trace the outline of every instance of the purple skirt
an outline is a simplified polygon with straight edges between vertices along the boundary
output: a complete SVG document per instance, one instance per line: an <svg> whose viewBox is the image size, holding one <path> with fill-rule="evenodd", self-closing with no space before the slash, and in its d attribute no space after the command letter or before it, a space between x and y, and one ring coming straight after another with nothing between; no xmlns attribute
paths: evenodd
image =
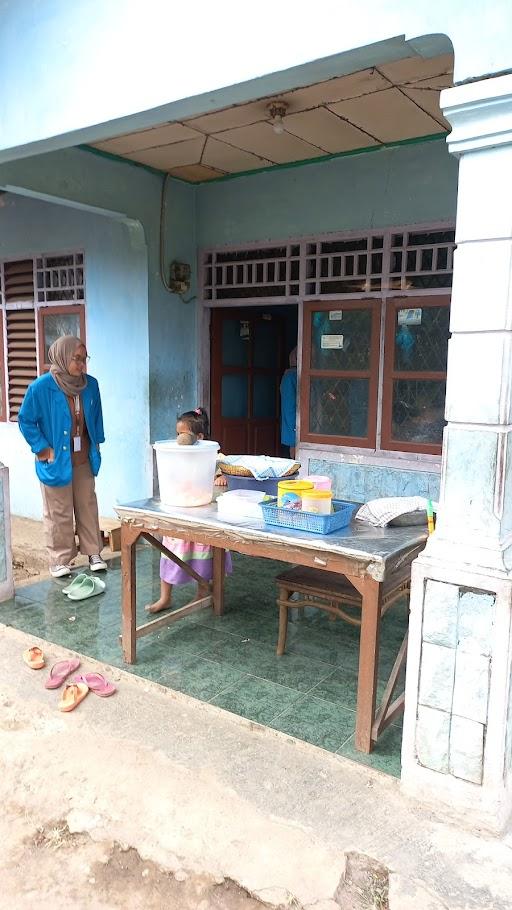
<svg viewBox="0 0 512 910"><path fill-rule="evenodd" d="M204 580L209 581L213 579L213 548L208 545L170 537L164 537L162 543L183 562L198 573ZM162 555L160 563L160 578L170 584L175 585L184 585L194 581L181 566ZM226 552L225 569L226 575L232 574L232 561L230 552Z"/></svg>

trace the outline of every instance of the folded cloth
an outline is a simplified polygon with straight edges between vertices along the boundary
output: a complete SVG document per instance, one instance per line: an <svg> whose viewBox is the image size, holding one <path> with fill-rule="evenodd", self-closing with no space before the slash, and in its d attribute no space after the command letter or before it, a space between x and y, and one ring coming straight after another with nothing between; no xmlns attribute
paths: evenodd
<svg viewBox="0 0 512 910"><path fill-rule="evenodd" d="M375 527L383 527L388 526L389 522L401 515L416 511L426 511L428 499L420 496L414 497L391 497L372 500L367 503L360 508L355 517L356 519L370 524ZM433 504L435 511L437 504Z"/></svg>
<svg viewBox="0 0 512 910"><path fill-rule="evenodd" d="M228 465L243 467L250 471L257 480L261 480L281 477L289 471L297 462L292 459L288 459L266 456L233 455L229 456L223 456L222 461Z"/></svg>

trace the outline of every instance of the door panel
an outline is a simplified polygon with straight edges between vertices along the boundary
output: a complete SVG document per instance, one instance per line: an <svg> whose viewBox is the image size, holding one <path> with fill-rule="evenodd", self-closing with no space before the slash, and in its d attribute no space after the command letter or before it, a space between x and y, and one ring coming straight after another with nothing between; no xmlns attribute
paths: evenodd
<svg viewBox="0 0 512 910"><path fill-rule="evenodd" d="M284 362L284 321L282 317L252 309L217 309L212 312L211 335L211 384L212 438L216 439L227 454L280 454L280 405L279 390L280 380L286 366Z"/></svg>

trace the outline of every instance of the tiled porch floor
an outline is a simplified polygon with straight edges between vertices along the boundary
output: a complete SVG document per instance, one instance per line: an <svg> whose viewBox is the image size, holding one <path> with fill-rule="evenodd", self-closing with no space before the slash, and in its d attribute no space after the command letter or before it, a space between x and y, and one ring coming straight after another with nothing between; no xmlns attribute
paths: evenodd
<svg viewBox="0 0 512 910"><path fill-rule="evenodd" d="M69 580L47 580L19 588L13 601L0 604L0 622L41 637L236 713L393 775L400 775L401 722L387 729L370 756L354 750L354 735L359 630L343 622L329 623L326 614L313 609L289 626L287 653L281 657L275 656L278 622L274 577L286 567L283 563L234 555L234 575L226 581L226 615L217 619L209 610L190 615L175 625L138 640L136 665L124 665L119 644L121 575L119 558L110 563L106 593L82 602L72 602L60 592ZM406 629L406 606L402 602L387 613L382 622L380 679L381 692ZM139 624L145 620L144 606L159 593L158 553L143 545L137 553L137 607ZM191 599L194 590L192 586L175 589L174 606L178 607Z"/></svg>

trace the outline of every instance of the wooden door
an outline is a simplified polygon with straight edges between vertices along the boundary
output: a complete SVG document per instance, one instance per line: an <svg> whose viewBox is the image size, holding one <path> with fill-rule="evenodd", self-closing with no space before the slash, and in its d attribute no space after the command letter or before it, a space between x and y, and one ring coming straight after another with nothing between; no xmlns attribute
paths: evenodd
<svg viewBox="0 0 512 910"><path fill-rule="evenodd" d="M284 368L284 320L279 316L246 310L217 309L212 312L211 335L211 394L212 438L218 441L226 454L259 454L278 455L280 451L280 381Z"/></svg>

